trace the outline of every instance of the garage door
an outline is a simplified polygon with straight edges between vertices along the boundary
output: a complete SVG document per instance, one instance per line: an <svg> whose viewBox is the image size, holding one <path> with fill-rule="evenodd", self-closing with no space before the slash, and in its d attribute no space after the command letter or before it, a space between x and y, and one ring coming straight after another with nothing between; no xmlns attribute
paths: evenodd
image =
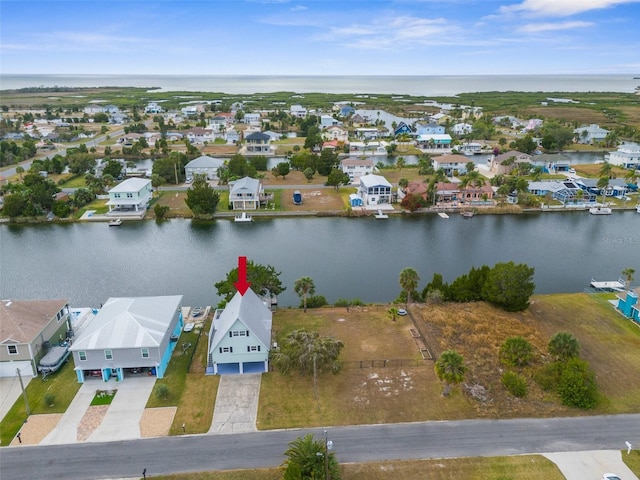
<svg viewBox="0 0 640 480"><path fill-rule="evenodd" d="M224 364L218 364L217 366L218 370L218 374L239 374L240 370L240 368L239 363L226 363Z"/></svg>
<svg viewBox="0 0 640 480"><path fill-rule="evenodd" d="M243 364L243 372L246 373L264 373L265 371L265 362L247 362Z"/></svg>
<svg viewBox="0 0 640 480"><path fill-rule="evenodd" d="M13 377L17 376L16 369L20 368L20 374L23 376L34 376L31 362L27 361L16 361L12 362L0 362L0 377Z"/></svg>

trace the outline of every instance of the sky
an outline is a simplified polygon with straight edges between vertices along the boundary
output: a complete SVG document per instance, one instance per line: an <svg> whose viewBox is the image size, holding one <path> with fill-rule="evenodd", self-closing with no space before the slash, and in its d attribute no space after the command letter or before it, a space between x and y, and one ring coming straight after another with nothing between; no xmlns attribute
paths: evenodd
<svg viewBox="0 0 640 480"><path fill-rule="evenodd" d="M495 74L636 74L640 72L640 0L315 0L275 0L128 1L0 0L0 74L176 74L199 75L472 75Z"/></svg>

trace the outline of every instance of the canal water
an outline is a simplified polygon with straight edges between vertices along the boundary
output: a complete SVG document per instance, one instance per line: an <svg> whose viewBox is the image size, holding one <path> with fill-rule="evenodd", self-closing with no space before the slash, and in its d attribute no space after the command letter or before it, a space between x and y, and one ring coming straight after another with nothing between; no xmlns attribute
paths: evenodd
<svg viewBox="0 0 640 480"><path fill-rule="evenodd" d="M437 271L449 282L473 267L511 261L535 267L536 293L578 292L587 287L592 277L602 280L615 280L626 266L640 272L640 216L634 210L606 216L594 216L584 212L541 213L517 215L478 215L468 220L456 215L444 220L435 215L392 217L387 220L368 218L293 218L259 219L250 224L237 224L230 220L203 222L177 219L158 224L152 221L126 222L116 229L103 223L52 224L24 226L0 225L0 294L3 299L66 298L74 306L99 307L108 297L183 294L185 305L212 305L219 300L214 286L236 265L239 255L259 263L272 265L282 273L280 278L287 289L279 298L280 305L297 306L300 301L293 290L294 280L309 275L315 282L317 294L324 295L331 304L339 298L360 299L365 302L390 302L399 294L398 274L405 267L414 267L420 275L421 290Z"/></svg>

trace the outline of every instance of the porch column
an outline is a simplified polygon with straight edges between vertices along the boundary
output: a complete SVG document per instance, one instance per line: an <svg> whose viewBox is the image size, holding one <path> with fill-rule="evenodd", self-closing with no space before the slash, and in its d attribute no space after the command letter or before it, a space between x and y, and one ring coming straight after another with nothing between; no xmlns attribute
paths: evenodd
<svg viewBox="0 0 640 480"><path fill-rule="evenodd" d="M243 362L239 362L239 373L242 374L244 373L243 368Z"/></svg>

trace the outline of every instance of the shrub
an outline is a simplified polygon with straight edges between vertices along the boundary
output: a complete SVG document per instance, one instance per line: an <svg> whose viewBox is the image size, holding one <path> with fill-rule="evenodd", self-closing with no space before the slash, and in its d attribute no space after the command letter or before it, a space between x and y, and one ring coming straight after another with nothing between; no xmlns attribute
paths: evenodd
<svg viewBox="0 0 640 480"><path fill-rule="evenodd" d="M169 389L167 385L163 384L158 384L155 388L155 397L161 400L165 400L168 399L169 395Z"/></svg>
<svg viewBox="0 0 640 480"><path fill-rule="evenodd" d="M157 219L161 220L164 219L170 208L169 207L165 205L161 205L157 203L156 203L154 207L154 213Z"/></svg>
<svg viewBox="0 0 640 480"><path fill-rule="evenodd" d="M318 295L314 296L311 296L307 298L307 308L317 308L322 307L328 305L328 303L326 299L323 295ZM303 302L302 301L299 308L303 308Z"/></svg>
<svg viewBox="0 0 640 480"><path fill-rule="evenodd" d="M527 396L527 385L525 377L523 375L510 371L508 371L503 374L501 381L502 383L513 396L521 398Z"/></svg>
<svg viewBox="0 0 640 480"><path fill-rule="evenodd" d="M562 402L565 406L587 409L595 408L598 398L598 390L594 373L591 369L586 361L577 358L573 358L563 365L558 391Z"/></svg>
<svg viewBox="0 0 640 480"><path fill-rule="evenodd" d="M562 364L558 362L553 362L544 365L535 373L534 378L537 384L545 391L557 391L560 380L560 376L562 372Z"/></svg>
<svg viewBox="0 0 640 480"><path fill-rule="evenodd" d="M43 402L45 406L50 407L54 405L55 399L55 395L52 393L48 392L44 394L43 398Z"/></svg>
<svg viewBox="0 0 640 480"><path fill-rule="evenodd" d="M531 345L527 340L520 336L507 338L500 348L500 359L506 364L512 366L523 366L527 365L533 356L533 350Z"/></svg>
<svg viewBox="0 0 640 480"><path fill-rule="evenodd" d="M566 361L572 358L578 357L579 353L579 344L576 338L572 334L565 332L557 332L550 340L548 344L548 349L550 354L560 361Z"/></svg>

